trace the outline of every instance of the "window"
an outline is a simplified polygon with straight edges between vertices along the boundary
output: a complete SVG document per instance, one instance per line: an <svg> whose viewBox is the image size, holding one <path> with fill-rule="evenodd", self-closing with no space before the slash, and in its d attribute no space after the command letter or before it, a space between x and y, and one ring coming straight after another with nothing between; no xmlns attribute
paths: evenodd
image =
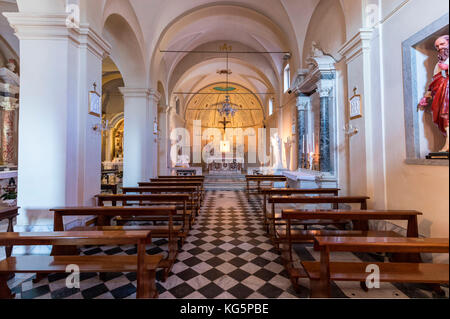
<svg viewBox="0 0 450 319"><path fill-rule="evenodd" d="M177 97L176 102L176 114L178 114L179 116L180 112L180 101Z"/></svg>
<svg viewBox="0 0 450 319"><path fill-rule="evenodd" d="M273 98L270 98L269 100L269 104L268 108L269 112L269 116L271 116L273 113Z"/></svg>
<svg viewBox="0 0 450 319"><path fill-rule="evenodd" d="M287 64L284 70L284 91L285 93L289 90L290 86L290 66L291 65Z"/></svg>

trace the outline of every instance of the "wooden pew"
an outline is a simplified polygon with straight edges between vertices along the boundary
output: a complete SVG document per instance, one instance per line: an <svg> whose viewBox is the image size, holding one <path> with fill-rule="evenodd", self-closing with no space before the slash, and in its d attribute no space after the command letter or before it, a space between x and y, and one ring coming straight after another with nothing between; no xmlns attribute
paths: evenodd
<svg viewBox="0 0 450 319"><path fill-rule="evenodd" d="M196 192L199 203L200 204L202 203L204 195L202 191L203 183L202 181L197 181L193 180L195 181L182 181L178 182L176 181L147 182L142 182L138 183L139 188L140 187L196 187Z"/></svg>
<svg viewBox="0 0 450 319"><path fill-rule="evenodd" d="M152 187L123 187L122 190L123 194L186 194L186 193L191 195L191 201L189 205L187 205L187 209L195 210L195 215L198 216L200 209L200 201L198 200L197 187L195 186L174 186L162 187L154 186Z"/></svg>
<svg viewBox="0 0 450 319"><path fill-rule="evenodd" d="M268 225L267 220L267 199L272 196L276 196L305 195L325 195L323 194L337 196L340 190L339 188L325 188L305 189L283 188L261 188L261 192L263 195L263 210L262 208L264 226L267 230Z"/></svg>
<svg viewBox="0 0 450 319"><path fill-rule="evenodd" d="M137 298L157 298L158 294L155 281L156 269L162 258L162 255L146 255L145 245L151 243L151 232L147 231L91 232L71 232L29 233L8 233L0 234L0 246L21 245L25 246L40 245L51 245L55 246L64 245L118 245L133 244L137 245L137 256L26 256L8 257L0 262L0 299L6 299L15 298L6 284L9 273L66 273L66 267L73 264L78 265L81 272L137 272Z"/></svg>
<svg viewBox="0 0 450 319"><path fill-rule="evenodd" d="M161 175L157 177L160 179L184 179L201 180L205 181L205 176L201 175L191 176L167 176Z"/></svg>
<svg viewBox="0 0 450 319"><path fill-rule="evenodd" d="M195 212L187 210L187 203L192 200L190 194L157 194L135 195L125 194L115 195L101 194L96 196L98 206L104 206L105 202L110 202L114 206L119 206L116 204L120 203L120 206L148 206L175 205L177 210L181 210L181 214L177 213L172 219L176 222L181 222L179 226L175 225L173 229L176 237L180 238L180 245L182 246L192 226L193 218ZM124 223L130 221L148 221L155 222L168 220L165 216L152 216L126 217L118 216L116 219L118 226L123 226ZM142 226L143 229L151 229L153 236L163 236L164 238L168 237L168 232L166 227L156 226ZM132 229L140 228L138 227L133 227Z"/></svg>
<svg viewBox="0 0 450 319"><path fill-rule="evenodd" d="M286 177L282 175L246 175L247 192L247 196L250 196L250 182L255 183L257 184L256 193L259 194L261 193L261 183L264 182L287 182L287 177Z"/></svg>
<svg viewBox="0 0 450 319"><path fill-rule="evenodd" d="M320 262L311 262L303 261L302 264L310 280L311 297L316 298L331 298L331 281L359 281L363 289L367 289L365 284L367 276L366 267L371 264L379 267L380 282L424 283L433 284L437 293L443 293L438 284L449 284L449 264L417 263L382 263L334 262L330 261L330 252L379 252L402 253L449 253L449 239L420 238L360 237L315 237L315 249L320 251Z"/></svg>
<svg viewBox="0 0 450 319"><path fill-rule="evenodd" d="M157 178L153 178L149 181L153 183L176 182L177 184L181 183L192 182L200 182L200 191L202 195L202 199L204 199L205 194L204 185L204 179L203 177L197 178L199 177L193 177L189 178L179 177L175 179L173 178L163 178L159 177Z"/></svg>
<svg viewBox="0 0 450 319"><path fill-rule="evenodd" d="M164 269L164 273L163 282L167 279L175 261L178 253L178 247L173 224L173 219L176 214L176 206L136 207L132 206L120 207L109 206L107 207L67 207L50 209L54 214L54 231L64 231L63 216L97 216L97 221L98 229L107 230L114 230L114 226L111 227L111 219L118 216L127 217L138 217L163 216L169 220L167 226L161 226L167 230L154 230L153 238L168 238L168 256L160 261L158 267ZM76 255L79 253L75 246L53 246L51 256L72 255ZM128 228L131 230L134 228Z"/></svg>
<svg viewBox="0 0 450 319"><path fill-rule="evenodd" d="M14 232L13 220L19 215L18 212L19 207L1 207L0 210L0 221L7 219L8 223L7 232ZM10 257L12 252L13 247L11 246L6 246L5 249L6 257Z"/></svg>
<svg viewBox="0 0 450 319"><path fill-rule="evenodd" d="M367 210L367 200L370 198L366 196L270 196L267 203L271 204L271 212L266 218L268 225L268 232L274 243L277 246L279 242L279 232L277 232L277 225L285 225L285 221L282 219L281 214L277 214L275 204L331 204L333 209L337 209L339 204L359 204L361 210ZM329 225L333 224L342 229L348 222L343 219L331 222L328 220L322 220L318 218L314 218L311 221L305 220L296 223L303 226L306 230L309 225ZM357 220L352 223L357 224L362 221ZM363 229L368 231L368 226Z"/></svg>
<svg viewBox="0 0 450 319"><path fill-rule="evenodd" d="M290 276L291 281L296 289L298 288L298 279L306 276L302 269L297 268L292 265L292 244L312 241L317 236L329 236L333 235L340 236L394 237L399 235L393 232L375 231L371 231L368 226L368 220L387 220L408 221L407 237L418 238L418 226L417 219L422 213L415 211L398 211L356 210L352 211L346 210L332 210L328 211L287 209L282 211L281 218L287 220L286 231L286 236L281 237L280 243L288 245L282 248L282 260ZM346 220L360 221L352 231L328 231L323 230L292 231L292 225L299 221L315 220L316 219L330 220L334 222ZM391 261L412 262L421 262L420 255L416 254L394 254Z"/></svg>

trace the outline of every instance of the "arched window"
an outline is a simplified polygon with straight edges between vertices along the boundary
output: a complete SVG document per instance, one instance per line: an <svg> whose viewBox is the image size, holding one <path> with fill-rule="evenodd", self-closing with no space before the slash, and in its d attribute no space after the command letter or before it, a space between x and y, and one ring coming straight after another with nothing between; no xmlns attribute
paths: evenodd
<svg viewBox="0 0 450 319"><path fill-rule="evenodd" d="M289 89L290 87L290 66L291 65L287 64L284 70L284 90L285 94Z"/></svg>
<svg viewBox="0 0 450 319"><path fill-rule="evenodd" d="M269 115L270 117L273 113L273 102L274 104L273 98L270 98L269 101L268 109L269 113Z"/></svg>
<svg viewBox="0 0 450 319"><path fill-rule="evenodd" d="M178 114L179 116L180 112L180 102L179 98L176 98L176 114Z"/></svg>

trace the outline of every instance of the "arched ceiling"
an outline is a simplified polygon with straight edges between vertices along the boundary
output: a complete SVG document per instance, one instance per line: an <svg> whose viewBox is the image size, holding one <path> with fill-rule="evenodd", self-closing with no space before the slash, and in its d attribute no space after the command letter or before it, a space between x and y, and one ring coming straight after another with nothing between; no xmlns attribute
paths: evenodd
<svg viewBox="0 0 450 319"><path fill-rule="evenodd" d="M179 62L174 70L170 72L169 89L170 93L181 92L196 92L211 83L226 81L226 73L219 73L227 69L227 64L226 53L202 53L200 54L191 54L187 55ZM234 43L229 43L233 50L229 53L228 64L228 70L232 71L229 77L229 81L240 84L258 94L260 93L259 98L264 102L267 93L274 93L278 89L279 77L266 55L256 54L246 54L232 53L237 52L247 51L251 48ZM220 46L223 46L223 42L213 42L196 48L196 50L206 51L211 50L218 50Z"/></svg>
<svg viewBox="0 0 450 319"><path fill-rule="evenodd" d="M223 102L228 94L232 103L237 105L237 110L234 116L227 117L226 120L231 122L227 126L227 128L243 128L261 126L264 120L264 110L258 97L252 93L249 89L235 83L229 83L228 88L233 90L227 92L222 90L228 86L224 82L212 84L200 90L198 94L192 96L188 101L185 113L185 117L188 123L192 123L195 120L201 120L201 124L203 128L223 128L223 123L219 123L224 119L217 110L221 107L214 104Z"/></svg>
<svg viewBox="0 0 450 319"><path fill-rule="evenodd" d="M105 35L104 28L108 29L106 34L119 33L127 29L125 37L106 37L113 47L121 45L113 40L120 39L126 44L119 51L129 50L134 53L111 52L128 85L138 85L156 88L157 81L161 81L166 88L172 71L184 57L183 55L168 57L159 53L159 49L179 49L190 50L215 40L243 43L256 50L275 50L288 51L292 53L291 66L294 71L302 65L303 44L311 17L320 0L169 0L70 0L81 5L81 22L96 28L98 33ZM21 12L63 12L66 0L17 0ZM129 71L143 72L130 82L128 71L123 71L124 64L133 60L133 54L137 60L134 64L141 66ZM278 55L269 56L274 69L279 73L282 60ZM110 15L120 15L127 23L126 25L118 19L111 20ZM165 93L170 95L169 89ZM144 81L141 75L145 75Z"/></svg>

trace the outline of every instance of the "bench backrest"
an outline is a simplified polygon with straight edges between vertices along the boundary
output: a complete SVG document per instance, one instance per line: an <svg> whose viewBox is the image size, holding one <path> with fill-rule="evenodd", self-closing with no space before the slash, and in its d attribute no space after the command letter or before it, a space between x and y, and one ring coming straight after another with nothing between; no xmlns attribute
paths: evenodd
<svg viewBox="0 0 450 319"><path fill-rule="evenodd" d="M337 208L337 204L360 204L360 209L365 210L367 209L367 200L370 198L366 196L271 196L268 200L269 203L276 204L288 204L286 203L295 204L334 204L334 208Z"/></svg>
<svg viewBox="0 0 450 319"><path fill-rule="evenodd" d="M138 194L142 194L147 193L147 194L176 193L193 193L197 192L197 187L195 186L169 186L165 187L161 186L154 186L152 187L123 187L122 190L124 194L134 193Z"/></svg>
<svg viewBox="0 0 450 319"><path fill-rule="evenodd" d="M289 220L297 219L297 220L320 219L330 219L343 220L347 219L354 220L407 220L412 217L416 217L423 214L421 212L410 210L409 211L403 210L306 210L286 209L282 211L282 218Z"/></svg>
<svg viewBox="0 0 450 319"><path fill-rule="evenodd" d="M318 250L339 251L344 252L380 252L403 253L449 253L449 238L416 238L394 237L334 237L320 236L315 238L315 248Z"/></svg>
<svg viewBox="0 0 450 319"><path fill-rule="evenodd" d="M104 194L100 194L95 196L98 202L98 206L104 206L104 202L111 202L113 206L117 206L118 202L122 203L122 206L126 206L130 204L129 202L134 202L139 201L139 205L155 203L165 203L169 204L176 203L181 203L185 204L191 200L191 194L134 194L122 194L114 195Z"/></svg>
<svg viewBox="0 0 450 319"><path fill-rule="evenodd" d="M165 181L145 182L140 182L138 183L139 187L153 187L160 186L164 187L173 186L192 186L201 187L203 183L202 181L179 181L173 180L175 181Z"/></svg>
<svg viewBox="0 0 450 319"><path fill-rule="evenodd" d="M97 231L85 231L81 232L75 231L70 231L68 232L18 232L0 233L0 246L14 246L49 245L61 246L70 245L108 245L112 244L117 245L123 245L143 243L151 243L151 231L113 231L109 232Z"/></svg>
<svg viewBox="0 0 450 319"><path fill-rule="evenodd" d="M265 175L259 176L254 176L253 175L246 177L247 182L248 181L260 182L265 181L287 181L287 178L284 176L269 176Z"/></svg>
<svg viewBox="0 0 450 319"><path fill-rule="evenodd" d="M158 176L159 179L187 179L200 180L204 180L205 178L205 176L199 175L195 176Z"/></svg>
<svg viewBox="0 0 450 319"><path fill-rule="evenodd" d="M337 188L325 188L305 189L283 188L261 188L261 192L262 194L271 195L284 195L305 194L331 194L335 196L338 196L338 192L341 190Z"/></svg>

